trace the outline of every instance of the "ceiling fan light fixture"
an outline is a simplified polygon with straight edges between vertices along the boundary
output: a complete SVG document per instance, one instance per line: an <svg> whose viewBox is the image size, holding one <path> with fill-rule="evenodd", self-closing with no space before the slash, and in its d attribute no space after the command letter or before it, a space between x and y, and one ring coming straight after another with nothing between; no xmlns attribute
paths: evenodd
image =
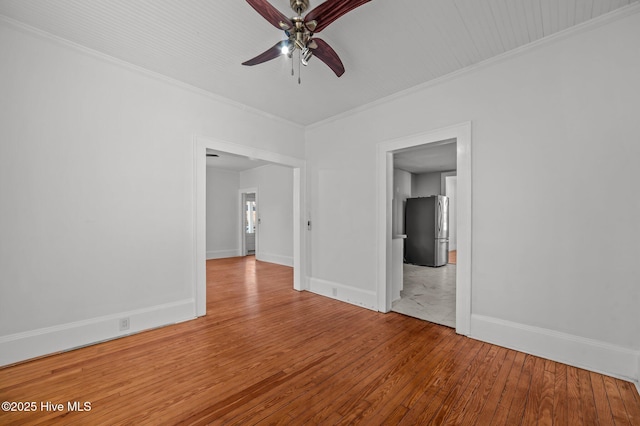
<svg viewBox="0 0 640 426"><path fill-rule="evenodd" d="M300 60L303 65L306 66L308 65L308 61L310 60L313 55L312 49L306 48L302 50Z"/></svg>
<svg viewBox="0 0 640 426"><path fill-rule="evenodd" d="M267 0L246 0L256 11L272 25L279 29L284 31L286 38L259 55L241 64L251 66L272 60L281 55L287 55L288 59L293 59L294 52L299 49L298 64L298 71L302 65L306 66L311 57L315 56L324 63L339 77L344 74L345 69L338 55L327 43L320 39L314 39L316 33L321 31L334 21L350 11L372 0L326 0L303 17L302 14L308 9L310 0L290 0L290 6L297 15L290 18L283 14ZM294 62L292 61L292 75L294 75Z"/></svg>

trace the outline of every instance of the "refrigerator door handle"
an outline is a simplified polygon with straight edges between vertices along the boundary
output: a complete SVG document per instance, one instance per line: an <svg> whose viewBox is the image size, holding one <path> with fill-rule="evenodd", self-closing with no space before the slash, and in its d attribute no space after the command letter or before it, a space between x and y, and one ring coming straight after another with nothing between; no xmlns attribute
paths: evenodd
<svg viewBox="0 0 640 426"><path fill-rule="evenodd" d="M438 200L438 238L441 234L442 224L443 217L442 219L443 214L442 209L442 204L440 200Z"/></svg>

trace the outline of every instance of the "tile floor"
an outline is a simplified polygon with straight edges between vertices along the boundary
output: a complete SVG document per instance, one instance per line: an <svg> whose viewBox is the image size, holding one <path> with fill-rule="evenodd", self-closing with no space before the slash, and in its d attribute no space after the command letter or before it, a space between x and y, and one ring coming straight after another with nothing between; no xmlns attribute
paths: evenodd
<svg viewBox="0 0 640 426"><path fill-rule="evenodd" d="M403 264L404 277L403 288L400 299L392 303L392 311L418 318L431 322L455 328L455 308L456 294L455 290L456 270L456 264L448 264L444 266L435 268L407 264Z"/></svg>

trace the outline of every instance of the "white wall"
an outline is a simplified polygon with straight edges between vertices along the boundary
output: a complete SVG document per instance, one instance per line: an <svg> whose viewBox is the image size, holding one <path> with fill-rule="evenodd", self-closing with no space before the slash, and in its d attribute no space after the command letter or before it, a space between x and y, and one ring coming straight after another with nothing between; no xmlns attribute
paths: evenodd
<svg viewBox="0 0 640 426"><path fill-rule="evenodd" d="M352 297L366 302L376 297L376 217L361 212L375 212L376 143L472 120L472 177L473 181L472 234L472 336L593 369L637 379L640 350L640 324L638 320L640 263L635 259L640 251L640 202L634 184L640 180L637 107L640 96L640 14L636 13L608 23L594 26L451 77L307 129L307 154L312 215L315 219L311 240L313 281L349 290Z"/></svg>
<svg viewBox="0 0 640 426"><path fill-rule="evenodd" d="M440 195L441 189L441 172L434 172L430 173L423 173L414 175L412 191L412 197L426 197L434 195Z"/></svg>
<svg viewBox="0 0 640 426"><path fill-rule="evenodd" d="M414 176L412 173L398 169L394 169L393 172L393 222L393 229L392 233L395 235L400 234L404 234L404 208L406 199L412 197L412 185Z"/></svg>
<svg viewBox="0 0 640 426"><path fill-rule="evenodd" d="M198 134L300 158L304 157L303 130L298 126L242 108L100 56L0 23L0 226L0 365L192 317L194 312L194 193L193 134ZM118 331L118 318L130 316L131 329L124 332Z"/></svg>
<svg viewBox="0 0 640 426"><path fill-rule="evenodd" d="M449 200L448 210L449 216L449 250L457 250L457 176L445 176L445 194Z"/></svg>
<svg viewBox="0 0 640 426"><path fill-rule="evenodd" d="M293 168L275 165L268 165L241 172L240 177L240 188L258 188L258 213L260 220L258 227L258 244L256 254L257 260L281 264L293 267Z"/></svg>
<svg viewBox="0 0 640 426"><path fill-rule="evenodd" d="M241 256L241 250L239 237L240 215L240 203L239 194L240 172L220 169L213 167L207 167L206 180L206 218L207 236L206 241L207 259Z"/></svg>

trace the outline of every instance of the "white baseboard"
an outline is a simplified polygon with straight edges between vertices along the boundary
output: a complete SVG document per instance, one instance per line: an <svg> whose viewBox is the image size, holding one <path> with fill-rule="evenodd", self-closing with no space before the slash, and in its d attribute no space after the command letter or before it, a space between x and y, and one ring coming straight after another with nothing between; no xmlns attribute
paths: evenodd
<svg viewBox="0 0 640 426"><path fill-rule="evenodd" d="M241 250L239 249L231 249L229 250L216 250L208 251L206 252L206 256L207 260L224 258L235 257L241 256Z"/></svg>
<svg viewBox="0 0 640 426"><path fill-rule="evenodd" d="M471 319L471 332L469 337L577 367L633 382L638 384L640 365L640 352L608 343L547 329L517 323L485 316L472 314Z"/></svg>
<svg viewBox="0 0 640 426"><path fill-rule="evenodd" d="M377 294L373 291L368 291L337 283L311 277L309 280L309 291L317 294L335 299L372 310L377 311Z"/></svg>
<svg viewBox="0 0 640 426"><path fill-rule="evenodd" d="M4 336L0 337L0 366L3 366L30 359L76 348L150 329L185 321L195 318L195 302L192 298L171 303L105 316ZM120 331L119 326L121 318L129 318L129 329Z"/></svg>
<svg viewBox="0 0 640 426"><path fill-rule="evenodd" d="M293 256L284 256L276 254L260 252L260 253L256 255L256 259L260 261L277 264L285 266L293 267Z"/></svg>

